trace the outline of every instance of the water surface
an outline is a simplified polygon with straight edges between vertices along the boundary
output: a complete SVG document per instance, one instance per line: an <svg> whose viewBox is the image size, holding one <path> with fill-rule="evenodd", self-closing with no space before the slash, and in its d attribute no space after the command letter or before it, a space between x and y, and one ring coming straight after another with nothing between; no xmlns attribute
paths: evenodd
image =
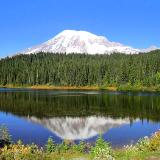
<svg viewBox="0 0 160 160"><path fill-rule="evenodd" d="M68 90L70 91L62 90L42 90L20 89L0 89L0 124L5 124L8 128L14 141L22 139L24 143L31 143L33 142L39 145L43 145L51 135L56 143L61 143L63 139L66 139L77 142L81 140L90 142L94 142L99 134L102 134L104 139L112 144L112 145L117 147L136 142L140 137L149 136L160 128L160 93L138 92L118 92L98 91Z"/></svg>

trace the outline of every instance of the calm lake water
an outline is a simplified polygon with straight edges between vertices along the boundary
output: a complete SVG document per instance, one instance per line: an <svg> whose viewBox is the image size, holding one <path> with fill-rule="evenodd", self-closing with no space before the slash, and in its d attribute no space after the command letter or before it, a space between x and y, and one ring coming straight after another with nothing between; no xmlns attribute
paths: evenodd
<svg viewBox="0 0 160 160"><path fill-rule="evenodd" d="M160 129L160 93L134 92L119 92L97 91L82 91L77 90L72 91L46 90L16 89L0 89L0 124L3 124L7 126L12 136L13 141L17 141L18 139L22 139L24 143L31 143L33 142L41 146L45 144L49 136L52 136L56 143L61 143L63 139L71 140L76 142L83 140L91 143L95 141L99 134L102 134L104 139L112 144L112 146L117 147L136 142L140 137L149 136L156 131Z"/></svg>

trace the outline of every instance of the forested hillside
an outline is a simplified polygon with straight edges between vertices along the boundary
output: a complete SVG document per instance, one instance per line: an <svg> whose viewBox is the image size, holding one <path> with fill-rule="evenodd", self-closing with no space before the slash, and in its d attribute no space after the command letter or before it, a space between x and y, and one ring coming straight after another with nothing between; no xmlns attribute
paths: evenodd
<svg viewBox="0 0 160 160"><path fill-rule="evenodd" d="M160 52L159 50L144 54L143 53L136 55L115 54L107 55L98 55L76 54L64 54L42 53L26 55L18 55L13 57L2 59L0 61L0 86L9 84L18 85L42 85L46 84L58 86L91 86L96 85L100 86L115 85L127 84L128 83L131 85L154 86L160 84Z"/></svg>

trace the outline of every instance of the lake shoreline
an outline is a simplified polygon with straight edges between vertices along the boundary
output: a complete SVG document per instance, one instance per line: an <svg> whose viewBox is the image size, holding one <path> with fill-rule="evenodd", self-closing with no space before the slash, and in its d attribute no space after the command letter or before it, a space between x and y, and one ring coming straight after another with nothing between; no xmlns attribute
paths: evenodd
<svg viewBox="0 0 160 160"><path fill-rule="evenodd" d="M117 87L107 87L91 86L60 86L44 85L40 85L26 86L22 86L14 85L16 86L12 85L6 85L4 86L0 86L0 88L21 88L28 89L43 90L104 90L117 91Z"/></svg>
<svg viewBox="0 0 160 160"><path fill-rule="evenodd" d="M96 91L100 90L115 91L128 91L145 92L160 92L160 91L159 87L154 86L150 87L142 87L144 86L139 87L129 86L130 87L126 86L118 86L120 87L114 86L109 87L93 86L61 86L45 85L41 85L25 86L12 85L8 85L2 86L0 84L0 88L16 88L25 89L42 90L98 90Z"/></svg>
<svg viewBox="0 0 160 160"><path fill-rule="evenodd" d="M19 159L21 159L21 157L25 157L27 159L33 159L33 158L46 160L61 159L67 160L68 159L75 160L73 159L90 160L97 159L99 160L103 158L104 159L119 160L134 159L149 160L153 159L158 160L160 157L160 131L156 131L151 137L146 137L139 139L139 141L134 145L128 145L123 147L119 149L115 149L110 146L110 144L104 141L103 137L99 136L96 141L94 145L92 145L82 141L78 144L73 143L75 142L66 141L66 140L62 142L63 143L57 145L52 138L53 137L49 137L44 147L39 148L36 144L32 143L33 144L26 144L26 145L20 140L16 143L12 143L10 138L5 139L3 144L1 143L0 149L1 153L0 155L0 159L7 159L12 157L12 160L15 156ZM7 133L5 134L9 136L9 132L5 132Z"/></svg>

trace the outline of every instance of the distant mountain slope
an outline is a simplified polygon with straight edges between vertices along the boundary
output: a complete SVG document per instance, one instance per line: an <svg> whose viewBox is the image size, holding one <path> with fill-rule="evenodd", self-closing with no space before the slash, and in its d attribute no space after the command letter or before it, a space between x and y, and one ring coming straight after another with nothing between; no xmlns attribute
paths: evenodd
<svg viewBox="0 0 160 160"><path fill-rule="evenodd" d="M22 53L26 54L42 52L64 53L79 53L98 54L110 54L115 52L129 54L136 54L140 52L142 50L138 49L135 49L131 47L120 44L121 43L113 42L109 41L107 38L100 36L95 35L91 33L85 31L65 30L64 31L60 33L56 36L50 40L49 40L46 42L36 46L29 48L22 52Z"/></svg>

